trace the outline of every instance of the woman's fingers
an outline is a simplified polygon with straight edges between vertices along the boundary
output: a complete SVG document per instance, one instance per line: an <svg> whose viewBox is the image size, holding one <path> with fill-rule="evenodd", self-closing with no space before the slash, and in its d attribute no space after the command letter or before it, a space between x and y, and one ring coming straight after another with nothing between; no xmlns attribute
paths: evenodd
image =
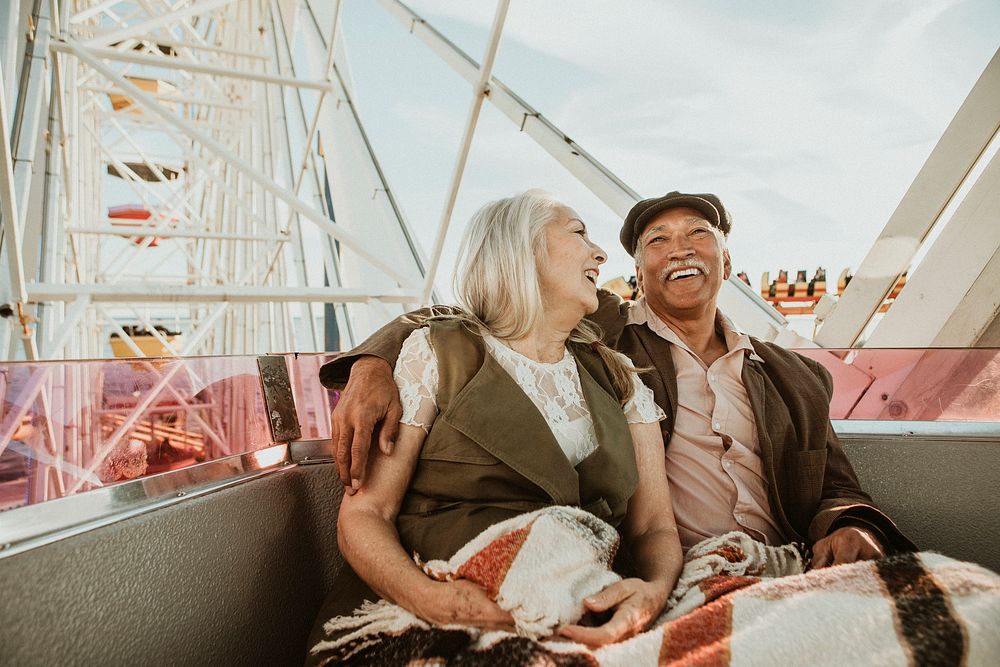
<svg viewBox="0 0 1000 667"><path fill-rule="evenodd" d="M638 579L627 579L616 583L584 601L588 609L599 612L615 609L614 615L605 624L595 627L588 627L577 625L567 625L559 629L559 634L572 640L592 646L598 646L623 640L643 631L662 609L664 601L655 585Z"/></svg>
<svg viewBox="0 0 1000 667"><path fill-rule="evenodd" d="M599 612L603 612L614 607L630 596L632 592L629 585L629 580L622 580L608 586L598 593L590 596L584 600L584 604L590 611Z"/></svg>

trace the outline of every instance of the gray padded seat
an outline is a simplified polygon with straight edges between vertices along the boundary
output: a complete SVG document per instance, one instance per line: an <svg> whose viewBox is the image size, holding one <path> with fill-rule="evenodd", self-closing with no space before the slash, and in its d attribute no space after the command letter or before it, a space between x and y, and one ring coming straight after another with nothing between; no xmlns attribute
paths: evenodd
<svg viewBox="0 0 1000 667"><path fill-rule="evenodd" d="M306 643L315 616L342 562L336 544L335 522L342 490L331 465L293 467L226 489L25 552L0 560L0 590L3 598L0 626L0 665L302 665Z"/></svg>

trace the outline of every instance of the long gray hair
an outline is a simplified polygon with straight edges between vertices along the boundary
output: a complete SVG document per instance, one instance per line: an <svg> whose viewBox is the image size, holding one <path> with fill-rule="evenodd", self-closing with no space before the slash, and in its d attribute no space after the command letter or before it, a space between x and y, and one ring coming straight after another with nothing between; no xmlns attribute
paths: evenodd
<svg viewBox="0 0 1000 667"><path fill-rule="evenodd" d="M473 217L463 237L454 279L454 293L465 314L458 316L481 331L502 339L518 339L524 337L539 323L544 311L544 303L538 276L538 264L547 254L545 227L566 211L567 207L548 193L533 189L520 194L487 203ZM625 403L633 395L632 365L627 358L604 345L599 327L586 320L581 320L571 332L569 340L590 345L599 353L609 371L616 392Z"/></svg>

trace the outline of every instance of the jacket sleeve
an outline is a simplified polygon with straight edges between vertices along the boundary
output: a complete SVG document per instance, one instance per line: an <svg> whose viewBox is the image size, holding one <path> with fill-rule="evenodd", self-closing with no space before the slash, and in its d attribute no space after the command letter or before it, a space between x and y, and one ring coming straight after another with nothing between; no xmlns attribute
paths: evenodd
<svg viewBox="0 0 1000 667"><path fill-rule="evenodd" d="M402 345L409 335L423 324L427 318L461 312L458 308L453 306L433 306L404 314L389 322L356 347L322 366L319 375L321 383L328 388L341 388L347 383L353 363L363 356L374 356L384 359L390 366L394 367Z"/></svg>
<svg viewBox="0 0 1000 667"><path fill-rule="evenodd" d="M814 543L844 525L855 525L868 528L880 539L888 552L914 551L918 548L900 531L892 520L883 512L861 488L853 468L842 447L827 415L827 440L826 445L827 457L823 481L822 495L817 511L810 524L808 532L809 541ZM805 360L824 385L828 398L832 397L833 383L829 372L818 362Z"/></svg>
<svg viewBox="0 0 1000 667"><path fill-rule="evenodd" d="M600 287L597 291L598 299L598 310L588 315L586 319L600 328L603 342L611 347L615 346L627 321L627 315L630 304L615 293Z"/></svg>

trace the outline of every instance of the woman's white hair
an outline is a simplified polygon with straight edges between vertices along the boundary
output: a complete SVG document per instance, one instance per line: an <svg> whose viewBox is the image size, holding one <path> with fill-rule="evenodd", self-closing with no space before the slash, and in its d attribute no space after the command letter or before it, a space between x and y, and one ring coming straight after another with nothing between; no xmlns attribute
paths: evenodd
<svg viewBox="0 0 1000 667"><path fill-rule="evenodd" d="M462 240L454 281L454 292L461 306L478 320L494 336L507 339L517 339L526 335L538 322L543 310L543 300L538 280L537 261L546 255L545 227L566 210L566 206L547 192L535 189L487 203L473 217Z"/></svg>
<svg viewBox="0 0 1000 667"><path fill-rule="evenodd" d="M567 206L545 191L533 189L514 196L487 203L473 217L462 239L454 281L454 294L465 312L459 318L498 338L516 340L529 334L543 316L544 303L538 278L538 264L547 254L545 227L567 211ZM568 340L589 345L599 354L610 374L612 383L623 405L634 393L633 373L634 368L628 358L603 344L599 326L582 319L571 332Z"/></svg>

